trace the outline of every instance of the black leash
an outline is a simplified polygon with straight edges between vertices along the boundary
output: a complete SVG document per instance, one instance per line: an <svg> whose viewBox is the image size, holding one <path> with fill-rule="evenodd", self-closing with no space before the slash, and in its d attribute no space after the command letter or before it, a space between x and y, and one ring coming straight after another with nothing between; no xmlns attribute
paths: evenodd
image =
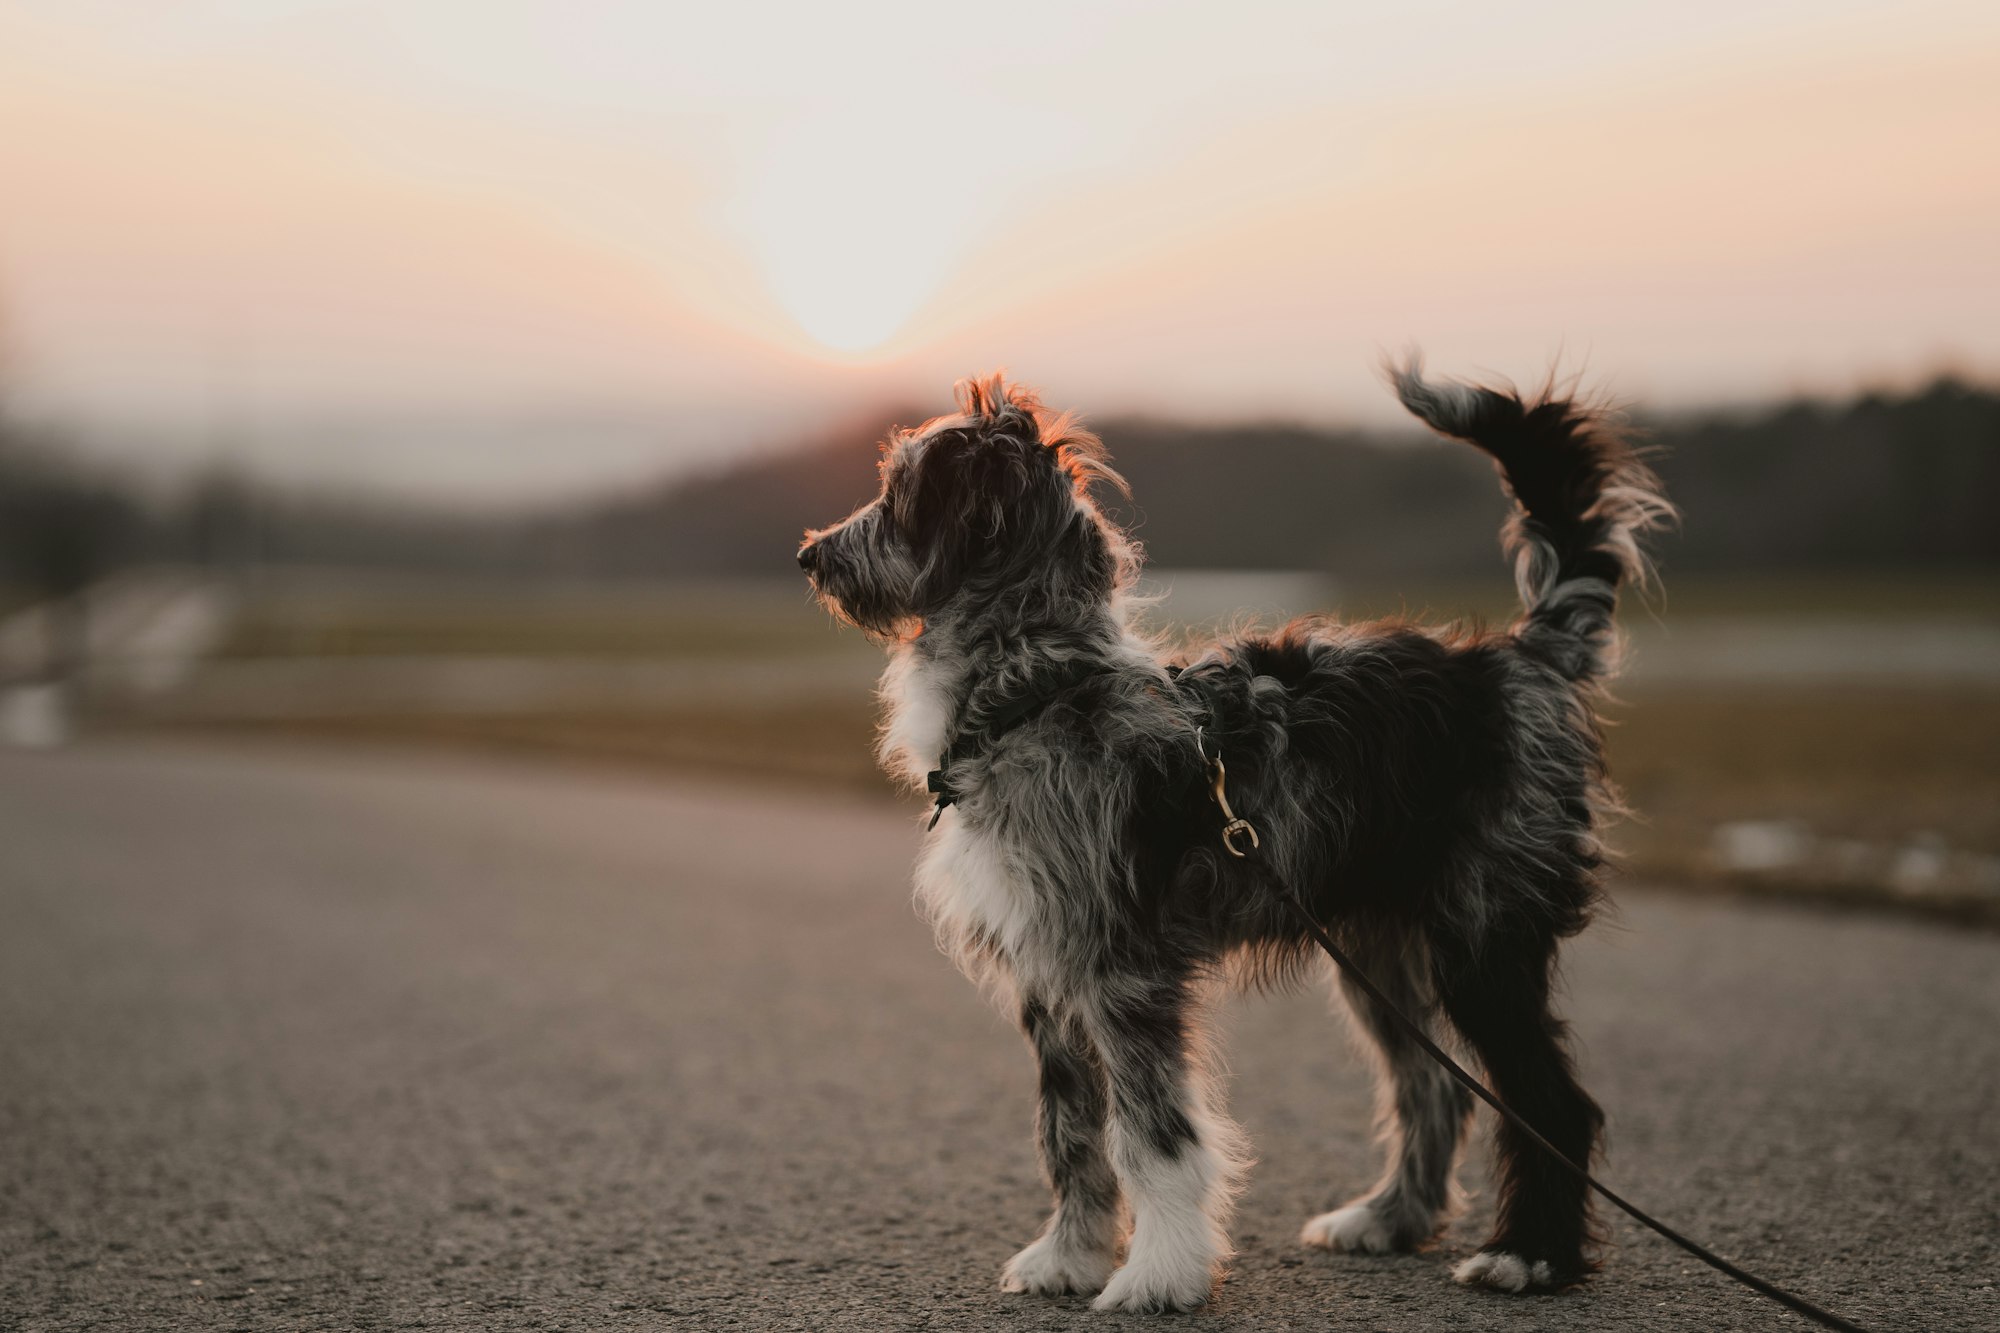
<svg viewBox="0 0 2000 1333"><path fill-rule="evenodd" d="M1203 746L1202 755L1209 768L1212 795L1227 821L1223 834L1224 847L1250 869L1296 917L1302 927L1350 979L1414 1038L1452 1077L1560 1163L1562 1167L1635 1220L1722 1273L1824 1327L1848 1333L1867 1333L1859 1326L1740 1267L1662 1223L1596 1180L1587 1170L1567 1157L1523 1118L1462 1067L1417 1022L1393 1003L1331 938L1293 888L1285 883L1258 855L1261 846L1253 826L1230 810L1224 791L1224 771L1219 755L1211 758ZM1241 849L1234 840L1237 834L1248 834L1249 846Z"/></svg>

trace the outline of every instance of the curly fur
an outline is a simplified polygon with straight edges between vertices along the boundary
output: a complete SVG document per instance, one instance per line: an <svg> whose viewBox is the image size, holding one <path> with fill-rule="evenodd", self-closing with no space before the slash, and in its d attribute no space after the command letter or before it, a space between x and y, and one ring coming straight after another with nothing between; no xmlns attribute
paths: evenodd
<svg viewBox="0 0 2000 1333"><path fill-rule="evenodd" d="M916 869L917 897L944 947L969 974L1015 1006L1041 1069L1040 1145L1057 1206L1042 1235L1003 1270L1010 1291L1097 1290L1100 1309L1186 1310L1204 1300L1228 1255L1227 1214L1248 1158L1212 1078L1206 1015L1221 986L1290 979L1313 961L1308 938L1218 847L1194 729L1227 756L1233 801L1262 831L1264 857L1404 1007L1461 1036L1500 1093L1579 1163L1595 1152L1602 1116L1578 1083L1550 997L1556 945L1590 920L1602 862L1597 827L1613 803L1590 699L1614 668L1616 589L1647 572L1639 539L1672 511L1610 416L1562 399L1425 379L1415 359L1390 369L1395 388L1415 415L1493 455L1518 506L1504 537L1517 562L1524 612L1504 633L1306 617L1270 635L1232 635L1191 656L1170 659L1127 623L1140 550L1095 504L1093 487L1122 485L1097 437L996 375L959 384L957 411L886 441L880 495L836 526L809 534L799 559L826 605L887 645L881 761L915 786L954 743L989 738L952 770L957 806L927 838ZM1306 1224L1305 1242L1362 1252L1419 1248L1448 1215L1468 1100L1360 997L1350 995L1357 1034L1378 1053L1389 1170L1369 1194ZM1501 1187L1495 1234L1460 1279L1507 1290L1566 1285L1592 1268L1595 1237L1585 1192L1504 1127L1497 1136ZM1080 666L1092 669L1011 726L994 725Z"/></svg>

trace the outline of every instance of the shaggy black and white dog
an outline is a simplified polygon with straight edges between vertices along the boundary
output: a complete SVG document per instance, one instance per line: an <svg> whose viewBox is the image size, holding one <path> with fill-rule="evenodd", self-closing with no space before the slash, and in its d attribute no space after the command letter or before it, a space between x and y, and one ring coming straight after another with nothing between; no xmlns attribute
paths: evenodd
<svg viewBox="0 0 2000 1333"><path fill-rule="evenodd" d="M1599 822L1612 802L1590 700L1612 667L1616 589L1647 571L1637 539L1671 513L1652 475L1605 416L1566 400L1426 380L1414 360L1391 371L1402 401L1429 425L1493 455L1519 508L1506 530L1525 610L1505 633L1311 618L1171 661L1127 624L1138 550L1092 499L1095 485L1122 486L1097 438L998 376L957 385L960 410L886 442L880 495L835 526L809 534L797 557L827 606L889 645L881 758L889 769L940 796L916 873L919 901L965 971L1013 1003L1040 1065L1039 1144L1056 1203L1043 1233L1004 1266L1006 1290L1097 1293L1097 1309L1165 1312L1201 1304L1229 1253L1226 1218L1247 1159L1211 1075L1205 1016L1221 987L1303 974L1320 956L1268 887L1222 850L1196 732L1227 761L1230 800L1262 833L1262 855L1403 1009L1461 1037L1499 1093L1578 1164L1592 1158L1603 1117L1577 1080L1550 997L1556 943L1584 927L1599 893ZM1447 1216L1471 1099L1358 991L1343 985L1357 1027L1379 1052L1382 1113L1391 1162L1367 1194L1304 1225L1305 1244L1364 1254L1409 1250L1431 1241ZM1455 1274L1459 1281L1513 1292L1571 1284L1592 1268L1595 1237L1585 1188L1503 1124L1496 1232Z"/></svg>

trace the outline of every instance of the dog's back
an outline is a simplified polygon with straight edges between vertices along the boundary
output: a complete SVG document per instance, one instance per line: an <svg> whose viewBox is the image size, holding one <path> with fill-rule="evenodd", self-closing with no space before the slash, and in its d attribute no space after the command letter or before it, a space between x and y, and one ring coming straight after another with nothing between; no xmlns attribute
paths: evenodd
<svg viewBox="0 0 2000 1333"><path fill-rule="evenodd" d="M1502 533L1524 602L1521 617L1504 633L1395 621L1353 624L1306 616L1273 635L1227 638L1182 667L1180 681L1195 694L1215 742L1236 759L1245 806L1281 811L1273 852L1300 883L1323 887L1329 913L1369 908L1420 920L1456 919L1474 935L1519 913L1563 937L1583 927L1596 895L1597 827L1618 802L1605 774L1590 694L1616 671L1615 606L1620 585L1651 577L1639 538L1672 514L1652 473L1608 415L1558 397L1527 401L1508 391L1425 380L1414 360L1392 371L1398 393L1414 413L1444 434L1467 440L1494 457L1518 506Z"/></svg>

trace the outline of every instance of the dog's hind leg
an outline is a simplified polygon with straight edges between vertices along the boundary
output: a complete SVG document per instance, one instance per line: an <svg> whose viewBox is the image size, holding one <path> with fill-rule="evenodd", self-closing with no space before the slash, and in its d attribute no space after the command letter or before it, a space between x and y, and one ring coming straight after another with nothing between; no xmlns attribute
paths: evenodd
<svg viewBox="0 0 2000 1333"><path fill-rule="evenodd" d="M1021 1022L1039 1063L1038 1140L1042 1162L1055 1197L1055 1209L1039 1238L1008 1261L1001 1279L1002 1290L1040 1294L1098 1293L1115 1267L1120 1192L1106 1149L1108 1102L1104 1071L1091 1041L1073 1020L1060 1017L1032 998L1022 1004Z"/></svg>
<svg viewBox="0 0 2000 1333"><path fill-rule="evenodd" d="M1414 1250L1434 1237L1453 1200L1453 1176L1472 1098L1419 1047L1406 1030L1341 972L1339 984L1358 1038L1377 1057L1377 1125L1390 1156L1386 1174L1367 1194L1308 1222L1300 1234L1302 1243L1336 1251L1374 1254ZM1438 1032L1430 1017L1435 1002L1423 940L1386 925L1359 933L1350 941L1356 962L1402 1011L1426 1023L1434 1038Z"/></svg>
<svg viewBox="0 0 2000 1333"><path fill-rule="evenodd" d="M1230 1249L1226 1233L1227 1215L1245 1164L1238 1130L1222 1113L1206 1067L1203 1020L1197 989L1186 976L1129 976L1105 978L1079 1006L1107 1071L1111 1100L1111 1157L1132 1213L1133 1229L1126 1259L1094 1303L1095 1309L1153 1313L1192 1309L1205 1301Z"/></svg>
<svg viewBox="0 0 2000 1333"><path fill-rule="evenodd" d="M1489 930L1479 941L1435 939L1437 985L1447 1014L1483 1062L1493 1091L1576 1165L1589 1168L1602 1126L1603 1113L1579 1084L1566 1046L1567 1026L1550 1011L1550 996L1555 937L1547 926L1517 921ZM1495 1136L1500 1181L1494 1234L1480 1251L1454 1270L1458 1281L1512 1292L1560 1287L1577 1281L1594 1267L1587 1250L1595 1244L1586 1184L1550 1159L1546 1151L1502 1120Z"/></svg>

